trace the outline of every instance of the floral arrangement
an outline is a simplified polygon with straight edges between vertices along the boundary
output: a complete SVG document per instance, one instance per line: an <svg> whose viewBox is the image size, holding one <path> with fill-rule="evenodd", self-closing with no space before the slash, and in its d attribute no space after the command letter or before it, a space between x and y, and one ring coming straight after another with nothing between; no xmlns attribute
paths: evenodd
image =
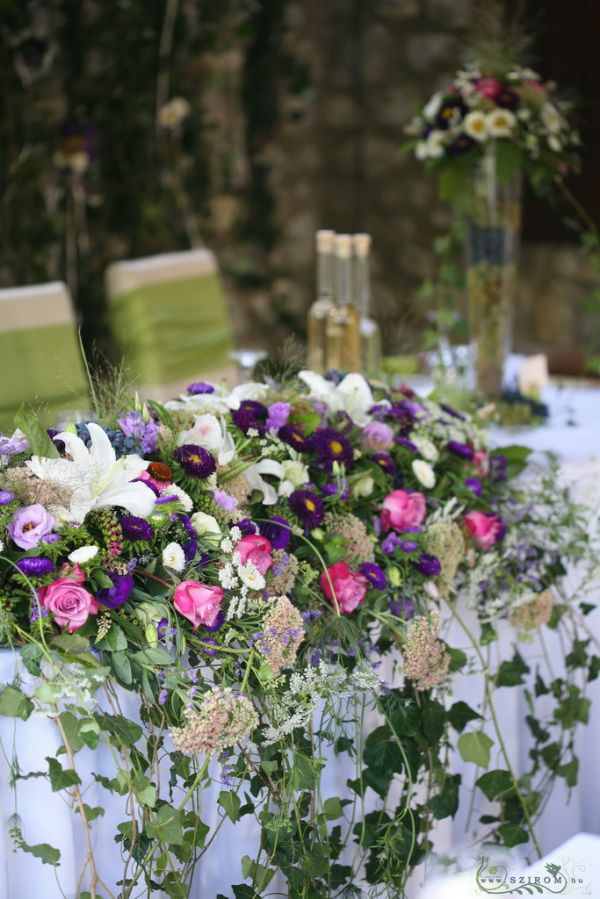
<svg viewBox="0 0 600 899"><path fill-rule="evenodd" d="M442 191L445 199L454 199L456 191L463 188L463 174L480 163L486 151L493 149L496 153L498 176L501 181L510 182L519 171L525 170L535 188L546 189L558 175L563 176L578 166L580 137L570 120L572 104L562 101L556 96L554 83L543 83L540 75L530 68L514 65L505 70L489 69L477 63L472 63L458 71L453 81L441 91L436 92L410 123L407 130L414 138L408 145L432 172L442 176Z"/></svg>
<svg viewBox="0 0 600 899"><path fill-rule="evenodd" d="M14 434L0 438L0 642L18 648L27 677L1 687L0 713L27 720L34 710L56 721L65 755L49 759L47 776L53 789L65 791L87 834L95 826L77 770L77 753L102 741L115 748L115 776L95 778L125 809L115 838L124 861L118 888L97 868L90 839L82 873L87 896L138 896L159 888L172 897L185 896L197 862L208 852L223 820L257 817L257 855L242 860L244 882L231 885L236 897L261 896L273 878L284 877L291 897L357 895L355 883L368 883L374 895L399 896L411 870L430 848L433 822L457 812L460 780L446 757L449 745L482 770L476 786L498 805L487 835L508 846L535 839L534 823L555 777L577 779L571 732L586 718L585 680L595 669L582 636L589 604L560 592L566 563L594 556L582 515L549 467L520 484L528 453L519 446L489 451L482 420L354 374L329 379L304 371L226 390L200 381L167 405L139 401L60 432L42 430L34 416L20 413ZM557 629L570 655L566 674L536 672L536 695L554 703L546 721L531 714L532 771L522 777L512 767L494 708L494 689L524 683L529 667L517 648L494 669L484 651L505 625L513 628L513 643L533 641L541 628ZM455 673L477 672L483 686L481 709L450 698ZM356 773L342 797L324 796L319 784L328 758ZM50 844L29 845L26 820L12 830L17 847L59 867L59 852ZM221 821L211 833L198 796L218 783ZM121 704L130 691L139 697L139 717L134 721ZM377 711L379 723L365 740L363 730L368 710ZM463 648L452 648L446 635L458 626ZM488 771L492 744L501 767Z"/></svg>

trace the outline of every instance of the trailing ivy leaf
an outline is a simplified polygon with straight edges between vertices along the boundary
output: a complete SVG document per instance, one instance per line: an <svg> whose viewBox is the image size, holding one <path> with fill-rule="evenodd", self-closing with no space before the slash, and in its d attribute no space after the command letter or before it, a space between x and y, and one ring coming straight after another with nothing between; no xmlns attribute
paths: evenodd
<svg viewBox="0 0 600 899"><path fill-rule="evenodd" d="M565 778L566 784L570 787L576 786L578 779L578 774L579 766L578 759L574 757L571 761L562 765L557 768L557 772L560 776Z"/></svg>
<svg viewBox="0 0 600 899"><path fill-rule="evenodd" d="M499 451L506 459L507 463L507 475L510 480L516 477L527 467L529 457L532 451L531 449L523 446L515 445L502 447Z"/></svg>
<svg viewBox="0 0 600 899"><path fill-rule="evenodd" d="M266 888L276 873L275 869L268 867L257 862L249 856L245 855L241 860L242 868L242 873L245 878L249 879L251 878L254 884L262 889Z"/></svg>
<svg viewBox="0 0 600 899"><path fill-rule="evenodd" d="M33 412L27 412L23 404L15 415L14 420L15 428L20 429L27 438L32 454L47 458L60 458L59 452L55 444L41 423L39 415Z"/></svg>
<svg viewBox="0 0 600 899"><path fill-rule="evenodd" d="M512 660L502 662L497 672L495 680L498 687L507 686L515 686L524 683L524 676L530 670L518 652L515 652Z"/></svg>
<svg viewBox="0 0 600 899"><path fill-rule="evenodd" d="M528 833L523 828L516 824L510 823L501 824L497 829L497 833L501 838L505 846L512 847L522 843L528 842L529 838Z"/></svg>
<svg viewBox="0 0 600 899"><path fill-rule="evenodd" d="M119 652L126 651L128 647L127 639L123 629L113 622L105 637L98 643L98 648L111 652ZM111 582L111 586L113 586L112 581Z"/></svg>
<svg viewBox="0 0 600 899"><path fill-rule="evenodd" d="M489 622L486 622L481 625L480 640L481 645L485 646L493 642L497 639L497 633L496 631Z"/></svg>
<svg viewBox="0 0 600 899"><path fill-rule="evenodd" d="M443 734L446 715L445 709L440 703L435 700L424 700L422 715L423 732L428 739L430 743L438 743Z"/></svg>
<svg viewBox="0 0 600 899"><path fill-rule="evenodd" d="M234 791L221 791L218 799L218 803L225 811L230 820L235 823L239 818L239 814L241 803L239 796Z"/></svg>
<svg viewBox="0 0 600 899"><path fill-rule="evenodd" d="M232 885L232 887L235 899L256 899L257 895L254 889L247 885L243 884L238 884L236 885Z"/></svg>
<svg viewBox="0 0 600 899"><path fill-rule="evenodd" d="M57 759L50 757L45 757L49 767L49 775L52 791L58 791L81 783L80 777L74 769L63 769L60 763Z"/></svg>
<svg viewBox="0 0 600 899"><path fill-rule="evenodd" d="M481 776L476 782L476 784L490 801L499 798L513 789L513 783L509 772L501 769L494 769Z"/></svg>
<svg viewBox="0 0 600 899"><path fill-rule="evenodd" d="M455 672L460 670L467 664L468 658L465 652L457 648L446 646L446 649L450 656L449 672Z"/></svg>
<svg viewBox="0 0 600 899"><path fill-rule="evenodd" d="M590 642L589 638L588 640L574 640L570 651L565 658L566 665L571 668L582 667L586 667L588 663L587 653L586 650Z"/></svg>
<svg viewBox="0 0 600 899"><path fill-rule="evenodd" d="M107 731L119 741L124 747L130 747L138 741L142 737L143 731L139 725L122 716L97 713L95 717L103 731Z"/></svg>
<svg viewBox="0 0 600 899"><path fill-rule="evenodd" d="M600 657L596 655L593 655L590 660L589 665L589 673L588 678L590 682L596 679L600 673Z"/></svg>
<svg viewBox="0 0 600 899"><path fill-rule="evenodd" d="M172 658L170 654L164 650L159 648L150 648L133 653L133 659L140 664L150 666L150 667L170 665L172 662Z"/></svg>
<svg viewBox="0 0 600 899"><path fill-rule="evenodd" d="M164 844L177 846L183 843L182 811L178 809L173 808L167 804L163 804L158 810L155 816L149 820L146 826L146 830L147 836L151 839L158 839Z"/></svg>
<svg viewBox="0 0 600 899"><path fill-rule="evenodd" d="M83 747L84 743L79 731L79 720L70 712L65 710L59 717L60 722L64 731L68 743L73 752L76 753Z"/></svg>
<svg viewBox="0 0 600 899"><path fill-rule="evenodd" d="M458 701L453 704L448 712L448 719L453 728L460 733L469 721L483 717L463 701Z"/></svg>
<svg viewBox="0 0 600 899"><path fill-rule="evenodd" d="M338 797L330 797L324 802L323 810L325 817L329 820L335 820L343 816L343 807L342 803ZM344 804L348 803L347 799Z"/></svg>
<svg viewBox="0 0 600 899"><path fill-rule="evenodd" d="M35 644L28 644L20 649L20 657L27 671L34 676L39 676L41 673L40 663L42 658L42 650Z"/></svg>
<svg viewBox="0 0 600 899"><path fill-rule="evenodd" d="M46 843L35 844L31 845L24 840L20 827L11 827L9 832L14 844L23 851L28 853L41 860L43 864L48 864L53 866L57 866L60 860L61 854L60 850Z"/></svg>
<svg viewBox="0 0 600 899"><path fill-rule="evenodd" d="M442 790L436 795L431 797L428 804L435 818L439 820L448 817L454 817L458 809L459 799L459 790L462 776L458 775L446 776Z"/></svg>
<svg viewBox="0 0 600 899"><path fill-rule="evenodd" d="M19 718L25 721L29 718L35 706L26 695L16 688L11 686L5 686L0 694L0 715L2 716Z"/></svg>
<svg viewBox="0 0 600 899"><path fill-rule="evenodd" d="M85 817L88 822L93 821L100 817L104 816L105 813L105 809L99 806L95 807L91 807L84 803L83 806Z"/></svg>
<svg viewBox="0 0 600 899"><path fill-rule="evenodd" d="M291 782L293 790L309 790L313 789L318 773L324 764L318 760L311 759L299 753L295 753L293 761L293 766Z"/></svg>
<svg viewBox="0 0 600 899"><path fill-rule="evenodd" d="M125 686L129 686L133 681L132 669L130 659L124 651L119 651L110 653L110 663L118 680Z"/></svg>
<svg viewBox="0 0 600 899"><path fill-rule="evenodd" d="M472 762L478 766L487 769L489 765L491 747L493 746L493 740L482 731L473 731L461 735L458 740L457 745L462 759L467 762Z"/></svg>

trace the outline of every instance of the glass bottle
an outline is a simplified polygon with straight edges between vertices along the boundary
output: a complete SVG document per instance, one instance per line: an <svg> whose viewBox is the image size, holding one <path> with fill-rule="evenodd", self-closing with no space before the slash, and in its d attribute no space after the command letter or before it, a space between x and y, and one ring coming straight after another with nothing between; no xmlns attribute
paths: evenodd
<svg viewBox="0 0 600 899"><path fill-rule="evenodd" d="M364 374L374 377L380 373L382 360L381 333L378 323L370 316L371 301L369 259L371 240L371 235L360 233L353 236L354 255L354 281L355 303L360 315L361 361L361 369Z"/></svg>
<svg viewBox="0 0 600 899"><path fill-rule="evenodd" d="M308 316L308 365L309 369L318 373L324 373L329 366L326 357L326 327L328 315L333 305L334 257L333 258L335 232L331 230L318 230L316 234L317 266L317 299L311 306Z"/></svg>
<svg viewBox="0 0 600 899"><path fill-rule="evenodd" d="M361 372L360 316L352 300L352 236L345 234L338 234L335 239L335 302L328 315L326 330L326 355L328 368L346 372Z"/></svg>

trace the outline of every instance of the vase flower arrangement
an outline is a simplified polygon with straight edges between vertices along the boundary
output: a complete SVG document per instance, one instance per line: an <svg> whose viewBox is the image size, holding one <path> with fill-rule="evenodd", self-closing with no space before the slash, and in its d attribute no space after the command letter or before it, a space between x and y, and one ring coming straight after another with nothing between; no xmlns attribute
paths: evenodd
<svg viewBox="0 0 600 899"><path fill-rule="evenodd" d="M20 647L22 663L41 686L6 684L0 692L0 714L28 718L34 709L56 721L72 769L80 747L102 739L116 748L117 776L98 780L108 792L127 797L128 812L116 836L125 866L119 896L128 897L157 884L175 898L213 841L195 798L215 781L210 759L221 761L219 806L234 823L243 814L259 813L263 835L255 857L242 863L247 884L235 884L235 896L258 895L278 871L286 878L292 895L330 895L360 877L396 894L426 849L431 820L455 812L459 789L445 762L445 746L454 727L463 757L485 762L473 748L492 744L478 713L462 703L444 703L454 672L466 668L467 655L447 644L443 628L458 615L457 597L462 596L491 641L499 620L514 621L515 633L572 620L577 608L559 601L560 576L570 555L582 554L588 537L569 498L540 488L544 513L537 514L533 487L526 498L512 480L525 467L527 452L517 448L489 451L480 421L416 396L409 388L374 387L358 374L329 379L305 372L229 390L200 382L164 406L139 402L61 432L42 430L34 416L19 415L19 430L0 441L0 637L3 646ZM498 836L507 846L533 837L532 798L518 785L499 730L495 729L505 779L510 777L510 828L501 815ZM349 797L322 799L318 786L323 754L345 755L358 769ZM52 758L48 775L55 789L66 789L87 830L92 828L77 775ZM399 782L403 798L395 810L366 813L362 803L368 785L382 804ZM90 893L118 895L96 867L90 850L85 863ZM362 723L365 705L376 707L385 721L363 746ZM139 724L119 709L119 694L135 692L141 705ZM401 681L383 684L378 667L387 654L396 659ZM31 847L18 829L16 844L57 865L56 850ZM354 862L347 860L343 842L362 847ZM415 786L423 778L430 783L425 800ZM98 696L102 686L110 700L109 711ZM169 767L169 777L158 776L159 763Z"/></svg>

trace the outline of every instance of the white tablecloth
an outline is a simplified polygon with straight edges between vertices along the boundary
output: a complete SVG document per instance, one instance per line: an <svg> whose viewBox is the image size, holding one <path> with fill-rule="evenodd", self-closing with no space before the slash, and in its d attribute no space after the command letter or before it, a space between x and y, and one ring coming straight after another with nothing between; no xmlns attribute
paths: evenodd
<svg viewBox="0 0 600 899"><path fill-rule="evenodd" d="M11 763L18 758L22 772L47 770L46 756L53 756L61 742L54 725L42 717L23 722L0 717L0 818L4 823L4 839L0 841L0 899L75 899L79 870L86 853L79 827L60 794L52 794L46 781L38 778L18 782L16 794L11 785ZM564 475L591 506L597 509L600 492L600 390L560 389L548 388L544 397L553 410L550 421L541 428L491 432L494 444L521 443L538 450L552 450L560 454ZM580 781L568 804L565 784L560 780L537 831L544 852L550 852L579 830L600 833L600 769L597 750L600 740L600 697L600 679L592 683L589 696L592 700L590 724L579 733L577 749L580 760ZM234 826L227 820L215 845L200 863L189 895L191 899L213 899L219 891L230 898L229 884L242 881L240 860L245 853L255 857L258 835L254 819L248 815ZM97 864L103 877L118 896L115 883L120 874L119 855L113 840L116 824L126 819L122 803L92 781L85 797L86 804L106 806L106 815L94 822L92 830ZM524 770L528 742L523 723L526 712L521 692L513 688L496 690L498 712L516 769ZM24 838L28 844L48 842L61 850L60 888L57 884L55 869L20 851L15 852L8 830L12 814L20 814ZM469 843L469 833L465 832L465 810L461 810L456 820L439 822L434 839L438 850L455 856ZM91 771L112 775L112 766L105 747L82 751L77 758L83 782L88 785ZM351 773L342 765L330 764L325 775L323 796L339 795ZM218 784L204 796L203 819L212 827L218 819L217 797L221 788ZM9 650L0 651L0 684L12 680L17 662ZM474 678L466 678L460 698L475 704L482 694ZM456 760L456 767L469 785L475 776L475 767ZM409 896L419 896L422 869L412 879ZM600 635L600 613L595 613L587 620Z"/></svg>

